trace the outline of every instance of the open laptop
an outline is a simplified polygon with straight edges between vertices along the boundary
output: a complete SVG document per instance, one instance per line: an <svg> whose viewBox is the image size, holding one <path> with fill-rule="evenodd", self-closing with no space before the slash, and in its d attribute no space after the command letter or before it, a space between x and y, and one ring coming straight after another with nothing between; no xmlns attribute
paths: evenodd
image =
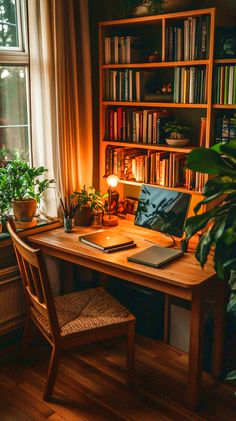
<svg viewBox="0 0 236 421"><path fill-rule="evenodd" d="M84 243L108 253L117 251L129 248L135 247L136 245L133 240L120 234L118 234L110 230L102 231L90 234L79 236L79 240Z"/></svg>

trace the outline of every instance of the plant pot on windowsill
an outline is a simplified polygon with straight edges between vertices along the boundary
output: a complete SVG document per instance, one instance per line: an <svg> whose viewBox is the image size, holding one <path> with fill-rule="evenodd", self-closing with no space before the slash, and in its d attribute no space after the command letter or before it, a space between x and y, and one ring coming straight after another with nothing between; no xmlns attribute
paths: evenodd
<svg viewBox="0 0 236 421"><path fill-rule="evenodd" d="M17 200L13 200L12 202L12 206L16 228L28 228L36 225L37 223L36 219L33 218L36 216L37 202L36 200L31 198L32 199Z"/></svg>

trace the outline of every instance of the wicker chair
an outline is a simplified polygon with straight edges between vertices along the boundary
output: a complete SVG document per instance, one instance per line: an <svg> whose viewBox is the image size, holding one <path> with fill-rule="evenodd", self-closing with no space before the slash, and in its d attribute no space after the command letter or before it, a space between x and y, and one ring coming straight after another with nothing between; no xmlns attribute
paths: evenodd
<svg viewBox="0 0 236 421"><path fill-rule="evenodd" d="M15 231L13 222L9 221L7 227L12 239L21 275L27 302L27 317L23 336L22 345L25 349L29 335L30 325L33 322L42 333L51 346L52 350L44 396L45 401L51 399L58 369L59 358L61 351L84 344L122 335L127 335L127 385L132 388L134 381L134 361L135 339L135 317L124 307L101 287L86 290L56 297L53 297L47 272L42 252L31 248L20 239Z"/></svg>

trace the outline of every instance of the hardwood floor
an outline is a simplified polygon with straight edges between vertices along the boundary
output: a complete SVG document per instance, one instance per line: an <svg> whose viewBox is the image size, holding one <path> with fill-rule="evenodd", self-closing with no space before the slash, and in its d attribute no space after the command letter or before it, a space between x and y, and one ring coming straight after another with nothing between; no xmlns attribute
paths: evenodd
<svg viewBox="0 0 236 421"><path fill-rule="evenodd" d="M84 346L72 352L63 354L56 383L53 402L43 402L42 396L49 358L49 350L44 343L32 343L27 360L22 360L15 350L1 356L0 361L0 421L27 421L31 420L70 421L119 421L123 420L138 421L190 420L195 421L216 420L225 421L236 420L236 399L234 395L236 388L236 382L217 384L208 375L204 373L204 404L197 414L187 409L185 404L186 390L187 356L180 351L167 348L164 344L139 336L136 342L136 386L133 392L128 391L125 385L125 342L121 339L111 340L101 343Z"/></svg>

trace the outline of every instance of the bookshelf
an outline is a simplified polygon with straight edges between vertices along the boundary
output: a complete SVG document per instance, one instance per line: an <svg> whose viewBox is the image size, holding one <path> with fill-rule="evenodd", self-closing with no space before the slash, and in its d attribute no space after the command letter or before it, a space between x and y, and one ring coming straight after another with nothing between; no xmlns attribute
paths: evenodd
<svg viewBox="0 0 236 421"><path fill-rule="evenodd" d="M107 165L114 155L120 153L123 158L130 150L131 160L135 166L136 156L147 156L146 165L143 157L141 161L150 173L150 162L152 155L161 156L160 161L168 160L168 168L164 170L165 183L158 184L155 177L130 178L119 169L122 175L120 182L121 198L127 186L140 186L143 182L165 188L176 189L190 193L196 203L201 195L201 186L206 180L201 179L196 187L196 176L192 174L193 185L184 178L181 183L173 177L171 182L170 171L177 171L177 178L181 168L176 170L177 166L184 166L184 158L195 147L199 146L200 127L201 117L205 119L205 135L204 146L209 147L212 141L214 120L213 109L218 108L218 104L212 104L212 98L213 76L214 66L221 65L222 60L214 60L215 8L174 13L102 22L99 25L99 74L100 94L99 98L100 106L100 188L103 192L107 189L106 178L110 172L116 173L120 163ZM158 119L161 124L165 111L170 119L188 122L191 130L191 143L184 147L175 147L167 145L163 137L163 131L158 132L157 139L149 141L144 138L144 120L146 130L145 109L148 114L152 114L151 121ZM145 100L148 79L159 80L166 83L169 79L175 93L174 98L163 100L161 95L154 100ZM125 38L139 39L140 58L129 63L125 62L125 53L119 50L125 43ZM148 54L155 50L158 51L160 60L156 62L148 62ZM133 140L128 136L127 123L132 112L133 127ZM190 87L190 71L194 76L194 81L197 81L197 73L199 81ZM145 87L142 92L138 81L142 76ZM196 89L190 102L189 93L192 86ZM135 137L134 133L138 126L139 135ZM175 41L170 43L171 36L176 36ZM132 89L139 98L132 97ZM188 96L181 96L185 88ZM179 83L179 92L176 99L176 91ZM180 87L186 77L185 87ZM114 130L114 126L118 128L118 136ZM190 40L193 33L195 42ZM119 113L123 116L117 121ZM188 45L188 52L186 52L186 41ZM201 88L205 82L205 89Z"/></svg>

